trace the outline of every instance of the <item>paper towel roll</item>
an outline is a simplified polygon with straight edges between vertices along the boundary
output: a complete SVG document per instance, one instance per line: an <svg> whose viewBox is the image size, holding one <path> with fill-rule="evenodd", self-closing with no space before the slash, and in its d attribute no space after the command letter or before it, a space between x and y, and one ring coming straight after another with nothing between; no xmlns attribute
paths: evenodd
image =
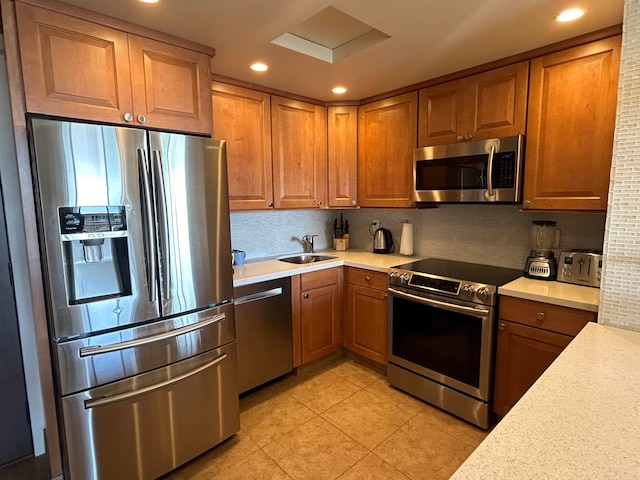
<svg viewBox="0 0 640 480"><path fill-rule="evenodd" d="M412 223L403 223L401 235L400 249L399 252L402 255L413 255L413 227Z"/></svg>

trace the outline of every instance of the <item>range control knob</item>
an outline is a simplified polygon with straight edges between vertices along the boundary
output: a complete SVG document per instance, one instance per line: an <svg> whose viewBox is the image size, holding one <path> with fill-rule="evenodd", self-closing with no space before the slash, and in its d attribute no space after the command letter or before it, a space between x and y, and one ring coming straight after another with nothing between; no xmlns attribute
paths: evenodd
<svg viewBox="0 0 640 480"><path fill-rule="evenodd" d="M486 287L482 287L478 289L476 293L477 296L480 300L485 301L488 299L489 295L489 289Z"/></svg>
<svg viewBox="0 0 640 480"><path fill-rule="evenodd" d="M462 289L462 295L468 298L472 298L474 296L475 292L473 285L469 284L465 284Z"/></svg>
<svg viewBox="0 0 640 480"><path fill-rule="evenodd" d="M396 279L398 276L397 272L393 271L392 270L389 274L389 279L392 280Z"/></svg>
<svg viewBox="0 0 640 480"><path fill-rule="evenodd" d="M410 278L410 276L408 273L404 273L400 275L400 279L402 282L403 283L408 283Z"/></svg>

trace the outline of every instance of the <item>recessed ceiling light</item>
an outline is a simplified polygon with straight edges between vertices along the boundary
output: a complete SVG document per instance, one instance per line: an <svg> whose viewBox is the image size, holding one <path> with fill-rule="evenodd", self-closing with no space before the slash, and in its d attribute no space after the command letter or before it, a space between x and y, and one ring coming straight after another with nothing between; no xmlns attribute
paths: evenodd
<svg viewBox="0 0 640 480"><path fill-rule="evenodd" d="M147 3L158 3L159 0L139 0L140 2Z"/></svg>
<svg viewBox="0 0 640 480"><path fill-rule="evenodd" d="M253 70L257 72L263 72L267 70L268 68L269 67L265 64L261 63L255 63L250 66L250 68Z"/></svg>
<svg viewBox="0 0 640 480"><path fill-rule="evenodd" d="M336 94L343 94L348 90L344 87L336 87L332 89L332 92Z"/></svg>
<svg viewBox="0 0 640 480"><path fill-rule="evenodd" d="M578 8L572 8L574 9L569 9L562 12L556 17L556 21L564 23L565 22L569 22L578 19L584 15L584 11Z"/></svg>

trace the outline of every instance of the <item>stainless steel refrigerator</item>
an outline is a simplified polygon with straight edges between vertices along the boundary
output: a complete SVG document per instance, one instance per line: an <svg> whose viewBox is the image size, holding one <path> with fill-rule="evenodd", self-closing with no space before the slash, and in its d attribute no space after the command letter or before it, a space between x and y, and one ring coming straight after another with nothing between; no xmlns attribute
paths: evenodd
<svg viewBox="0 0 640 480"><path fill-rule="evenodd" d="M231 256L225 142L194 136L31 117L29 125L42 251L46 266L44 274L53 360L56 368L58 405L66 475L72 480L105 479L153 479L204 452L239 430L239 416Z"/></svg>

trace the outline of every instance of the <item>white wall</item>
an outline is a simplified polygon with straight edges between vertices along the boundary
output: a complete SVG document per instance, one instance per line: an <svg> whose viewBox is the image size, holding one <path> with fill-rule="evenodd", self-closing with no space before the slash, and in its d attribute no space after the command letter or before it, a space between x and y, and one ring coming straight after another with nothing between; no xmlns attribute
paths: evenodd
<svg viewBox="0 0 640 480"><path fill-rule="evenodd" d="M10 252L14 276L14 284L25 375L34 450L36 456L45 454L45 442L44 438L45 420L37 356L33 309L32 311L27 256L25 244L26 240L22 212L13 129L7 80L6 62L4 54L4 40L0 34L0 146L0 175L2 182Z"/></svg>
<svg viewBox="0 0 640 480"><path fill-rule="evenodd" d="M555 220L561 232L560 248L568 249L577 248L602 249L605 218L605 214L563 213L542 213L521 212L518 205L442 205L438 208L421 210L409 209L297 210L232 213L231 218L232 248L247 250L247 259L253 259L302 251L302 244L293 238L308 234L319 234L316 240L316 246L321 249L330 247L333 220L342 214L350 222L350 242L352 248L368 250L372 248L372 237L369 232L369 224L374 219L380 220L381 226L391 230L398 250L403 219L409 219L414 225L414 250L417 255L452 259L519 269L523 268L530 249L529 237L531 220Z"/></svg>
<svg viewBox="0 0 640 480"><path fill-rule="evenodd" d="M623 42L618 100L617 118L605 237L603 271L604 280L601 289L599 323L640 330L640 66L640 5L638 0L626 0L623 29Z"/></svg>

